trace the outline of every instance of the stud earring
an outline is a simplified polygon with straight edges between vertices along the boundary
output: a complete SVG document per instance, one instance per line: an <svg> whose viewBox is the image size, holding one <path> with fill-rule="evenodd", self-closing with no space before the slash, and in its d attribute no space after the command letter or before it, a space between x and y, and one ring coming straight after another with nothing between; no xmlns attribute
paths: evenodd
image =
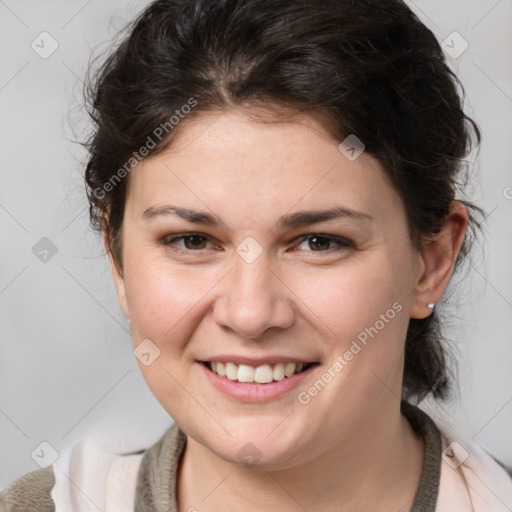
<svg viewBox="0 0 512 512"><path fill-rule="evenodd" d="M428 308L433 309L434 309L435 303L436 302L431 302L433 303L429 303L427 304Z"/></svg>

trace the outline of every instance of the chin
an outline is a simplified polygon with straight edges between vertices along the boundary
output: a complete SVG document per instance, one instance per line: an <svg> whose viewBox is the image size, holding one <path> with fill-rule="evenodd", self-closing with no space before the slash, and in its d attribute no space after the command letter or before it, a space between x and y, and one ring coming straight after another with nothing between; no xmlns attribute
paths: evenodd
<svg viewBox="0 0 512 512"><path fill-rule="evenodd" d="M289 461L297 456L301 451L299 434L292 435L290 430L286 430L278 426L284 417L280 417L278 421L273 420L265 423L269 427L252 423L240 425L237 434L231 437L227 434L221 437L211 437L211 431L203 438L207 447L220 457L229 462L241 466L256 467L262 470L271 469L284 469Z"/></svg>
<svg viewBox="0 0 512 512"><path fill-rule="evenodd" d="M212 450L215 454L231 464L243 467L257 469L262 471L273 470L280 470L294 465L288 462L295 458L298 453L298 449L296 445L292 446L277 448L275 444L267 440L265 444L256 440L243 443L237 443L233 451L233 445L224 447L218 450Z"/></svg>

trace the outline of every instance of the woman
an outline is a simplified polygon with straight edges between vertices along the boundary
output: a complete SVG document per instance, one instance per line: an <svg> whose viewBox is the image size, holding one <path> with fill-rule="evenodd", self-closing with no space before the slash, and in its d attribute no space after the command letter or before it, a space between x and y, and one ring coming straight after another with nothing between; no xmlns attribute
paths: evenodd
<svg viewBox="0 0 512 512"><path fill-rule="evenodd" d="M90 85L90 112L95 125L85 171L92 223L103 235L121 308L130 320L136 356L148 386L175 422L153 447L131 454L106 453L87 441L67 451L51 466L24 476L5 490L1 498L5 510L110 511L326 510L347 511L500 511L512 508L512 480L505 467L472 442L461 439L412 404L429 395L446 400L451 385L437 307L452 276L467 255L478 223L479 208L455 197L463 175L462 161L480 135L477 125L464 114L456 77L448 68L436 38L400 0L252 1L156 0L135 20L128 37L107 59Z"/></svg>

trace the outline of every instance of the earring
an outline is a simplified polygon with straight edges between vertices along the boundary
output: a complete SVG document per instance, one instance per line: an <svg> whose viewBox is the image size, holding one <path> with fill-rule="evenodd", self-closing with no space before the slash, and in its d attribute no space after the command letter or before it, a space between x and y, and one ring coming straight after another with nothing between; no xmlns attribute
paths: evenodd
<svg viewBox="0 0 512 512"><path fill-rule="evenodd" d="M436 302L431 302L433 303L428 303L427 306L428 308L433 309L434 309L435 303Z"/></svg>

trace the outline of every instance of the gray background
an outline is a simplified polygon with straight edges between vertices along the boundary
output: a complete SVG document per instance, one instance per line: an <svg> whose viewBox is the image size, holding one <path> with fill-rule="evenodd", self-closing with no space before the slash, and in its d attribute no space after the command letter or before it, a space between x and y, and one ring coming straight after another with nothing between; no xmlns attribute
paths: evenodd
<svg viewBox="0 0 512 512"><path fill-rule="evenodd" d="M144 448L157 440L172 422L144 383L133 355L128 324L118 306L107 263L98 237L88 227L87 207L81 175L85 151L71 140L87 129L87 121L80 109L81 80L93 48L95 55L108 45L108 39L147 3L123 0L54 1L0 0L0 222L2 235L0 273L0 489L19 476L39 467L30 455L45 441L59 451L91 434L111 449ZM451 422L463 436L471 438L503 461L512 464L512 342L512 278L512 185L512 4L510 0L419 0L408 3L441 42L456 30L469 44L467 51L449 60L467 90L467 112L477 120L484 134L480 154L468 160L475 163L474 179L466 193L491 214L486 227L486 243L476 250L470 269L453 299L458 306L450 310L450 326L459 365L460 398L441 407L428 403L424 405L434 416ZM46 60L30 47L34 39L39 45L44 30L60 45ZM44 263L31 250L45 236L57 247L56 255L49 252ZM50 39L46 39L41 51L50 49Z"/></svg>

